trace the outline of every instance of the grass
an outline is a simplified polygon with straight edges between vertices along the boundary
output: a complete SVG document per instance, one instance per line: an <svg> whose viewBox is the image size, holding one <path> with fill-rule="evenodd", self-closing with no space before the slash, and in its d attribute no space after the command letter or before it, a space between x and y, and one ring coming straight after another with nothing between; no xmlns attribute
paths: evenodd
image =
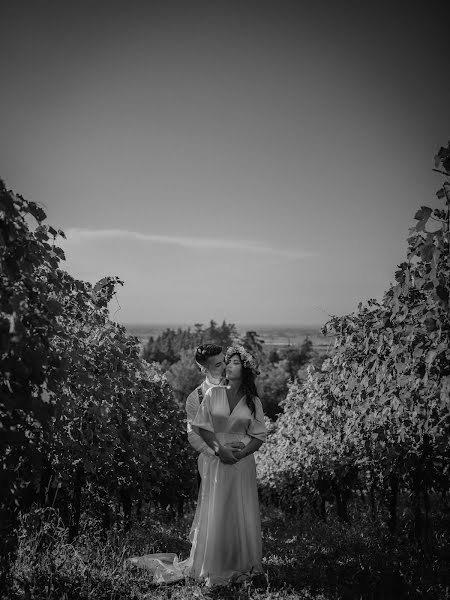
<svg viewBox="0 0 450 600"><path fill-rule="evenodd" d="M10 600L133 600L156 599L187 600L207 597L220 599L291 600L384 600L410 598L441 600L450 599L450 571L449 516L435 515L433 520L435 525L427 550L423 551L409 540L406 522L394 537L362 516L355 516L350 524L340 523L332 513L326 524L307 515L302 518L288 516L276 508L261 506L265 576L250 583L232 586L209 594L203 586L191 581L155 586L151 580L151 575L140 569L123 567L124 557L172 550L184 559L189 553L188 534L193 514L192 510L182 518L172 519L160 512L149 511L127 535L117 529L110 530L106 541L101 539L99 522L84 515L80 537L73 543L68 543L67 532L52 509L36 509L23 517L19 535L19 552L14 566L12 586L2 598Z"/></svg>

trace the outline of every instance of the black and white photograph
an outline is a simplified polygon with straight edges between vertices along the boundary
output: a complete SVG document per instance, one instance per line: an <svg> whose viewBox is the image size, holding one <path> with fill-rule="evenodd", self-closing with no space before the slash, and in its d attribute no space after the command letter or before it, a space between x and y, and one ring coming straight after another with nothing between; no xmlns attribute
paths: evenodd
<svg viewBox="0 0 450 600"><path fill-rule="evenodd" d="M0 3L0 600L450 600L450 6L447 1L424 2L341 0L14 0Z"/></svg>

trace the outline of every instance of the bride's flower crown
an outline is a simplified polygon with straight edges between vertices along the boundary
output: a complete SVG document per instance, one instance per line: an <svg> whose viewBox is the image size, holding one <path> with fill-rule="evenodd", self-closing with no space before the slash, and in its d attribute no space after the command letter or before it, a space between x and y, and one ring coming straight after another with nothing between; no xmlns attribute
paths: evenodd
<svg viewBox="0 0 450 600"><path fill-rule="evenodd" d="M255 376L259 374L258 366L256 360L244 347L244 346L236 344L229 347L226 352L225 357L225 363L228 363L231 357L235 354L239 355L241 362L243 366L250 369Z"/></svg>

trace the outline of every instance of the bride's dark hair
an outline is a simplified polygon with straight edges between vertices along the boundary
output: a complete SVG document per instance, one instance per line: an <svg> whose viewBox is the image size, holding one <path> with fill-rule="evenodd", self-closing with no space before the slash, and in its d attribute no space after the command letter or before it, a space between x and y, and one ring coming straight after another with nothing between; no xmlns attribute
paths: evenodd
<svg viewBox="0 0 450 600"><path fill-rule="evenodd" d="M238 356L241 362L242 370L242 377L241 384L239 389L246 397L246 402L252 414L255 414L255 404L254 399L258 394L255 382L255 376L251 368L246 367L243 363L242 359L239 353L237 352L228 357L227 364L231 359L233 355Z"/></svg>
<svg viewBox="0 0 450 600"><path fill-rule="evenodd" d="M242 365L242 380L240 388L242 392L246 395L246 402L252 414L255 414L255 404L254 399L258 394L255 382L255 378L253 372L248 368Z"/></svg>

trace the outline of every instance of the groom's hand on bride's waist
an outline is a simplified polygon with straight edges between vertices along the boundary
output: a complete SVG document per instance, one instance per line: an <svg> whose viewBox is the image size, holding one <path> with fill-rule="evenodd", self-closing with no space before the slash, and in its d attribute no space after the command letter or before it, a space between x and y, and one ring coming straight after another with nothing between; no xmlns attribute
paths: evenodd
<svg viewBox="0 0 450 600"><path fill-rule="evenodd" d="M233 451L242 450L245 446L246 445L242 442L230 442L223 445L227 448L229 448Z"/></svg>
<svg viewBox="0 0 450 600"><path fill-rule="evenodd" d="M224 446L220 446L218 452L219 459L226 464L234 464L239 461L238 460L234 455L232 449L228 447Z"/></svg>

